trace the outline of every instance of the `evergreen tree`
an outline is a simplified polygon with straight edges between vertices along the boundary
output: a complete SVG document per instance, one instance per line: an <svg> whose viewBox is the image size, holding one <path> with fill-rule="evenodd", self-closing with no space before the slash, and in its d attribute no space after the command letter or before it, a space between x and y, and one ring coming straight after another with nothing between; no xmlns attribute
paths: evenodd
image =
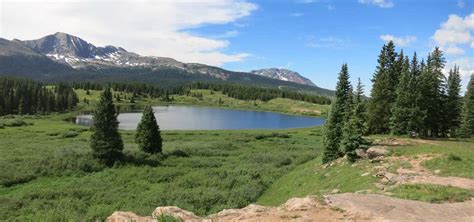
<svg viewBox="0 0 474 222"><path fill-rule="evenodd" d="M412 59L410 67L410 76L408 86L409 84L408 90L408 94L406 94L410 103L410 111L408 120L407 129L410 133L419 133L422 128L423 120L425 114L422 111L420 105L423 98L420 92L421 70L420 64L418 62L417 55L415 51Z"/></svg>
<svg viewBox="0 0 474 222"><path fill-rule="evenodd" d="M367 149L368 142L363 136L365 132L365 116L364 103L362 98L364 93L362 85L359 78L355 94L355 100L352 108L349 112L350 116L348 121L344 124L342 142L342 147L345 153L350 161L355 161L357 157L356 150L359 149Z"/></svg>
<svg viewBox="0 0 474 222"><path fill-rule="evenodd" d="M91 136L90 145L92 149L94 157L99 159L109 166L113 165L114 163L122 158L123 143L120 135L118 131L118 127L119 123L117 119L118 114L115 109L113 102L112 94L110 88L106 88L102 93L93 116L93 124L92 128L93 133Z"/></svg>
<svg viewBox="0 0 474 222"><path fill-rule="evenodd" d="M143 112L143 114L135 135L135 141L139 146L139 148L145 152L150 153L161 153L162 149L162 139L160 134L160 130L155 118L153 110L151 106L146 106Z"/></svg>
<svg viewBox="0 0 474 222"><path fill-rule="evenodd" d="M398 72L400 62L396 62L397 54L395 51L395 46L391 40L390 42L383 46L378 59L378 64L372 80L373 84L371 93L371 97L368 108L368 119L369 131L372 133L388 133L390 128L391 109L396 99L396 88L398 84L400 74Z"/></svg>
<svg viewBox="0 0 474 222"><path fill-rule="evenodd" d="M461 122L461 126L459 132L459 136L460 136L465 138L470 137L474 134L474 74L472 74L470 78L470 80L467 87L467 90L463 99L463 104Z"/></svg>
<svg viewBox="0 0 474 222"><path fill-rule="evenodd" d="M349 76L347 64L343 64L341 70L339 74L337 86L336 85L335 99L333 102L328 119L325 125L324 144L325 149L323 155L322 162L326 163L336 159L341 156L340 145L342 137L342 130L347 119L350 113L351 108L350 106L352 98L351 97L351 88L349 80Z"/></svg>
<svg viewBox="0 0 474 222"><path fill-rule="evenodd" d="M411 105L412 101L410 101L410 93L412 93L410 90L410 81L412 81L410 72L409 67L409 61L406 57L402 65L400 81L396 91L397 97L394 104L392 108L392 115L390 119L390 124L391 132L397 135L408 134L409 130L409 125L411 109Z"/></svg>
<svg viewBox="0 0 474 222"><path fill-rule="evenodd" d="M445 111L444 115L447 122L447 126L449 133L451 137L456 137L456 132L460 125L461 112L462 106L462 100L460 94L461 84L461 80L459 72L459 68L455 66L454 70L450 70L448 78L447 87L447 99L445 105L446 105L444 109Z"/></svg>
<svg viewBox="0 0 474 222"><path fill-rule="evenodd" d="M444 90L445 84L445 78L442 72L444 67L445 61L443 54L437 46L435 49L428 57L427 65L423 68L421 78L420 87L422 99L420 106L421 110L426 114L423 123L423 135L435 137L439 136L443 134L443 117L445 98L445 94Z"/></svg>

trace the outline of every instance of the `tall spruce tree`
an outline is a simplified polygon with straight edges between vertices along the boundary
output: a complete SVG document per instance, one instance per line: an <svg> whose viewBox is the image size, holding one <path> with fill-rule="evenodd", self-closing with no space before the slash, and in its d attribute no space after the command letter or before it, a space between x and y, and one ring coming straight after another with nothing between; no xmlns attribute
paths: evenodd
<svg viewBox="0 0 474 222"><path fill-rule="evenodd" d="M92 133L90 143L93 152L93 156L97 158L109 166L113 165L116 161L120 160L123 156L122 152L123 148L123 142L118 131L118 127L119 123L117 119L118 114L113 103L112 94L109 87L101 93L100 99L96 107L93 117Z"/></svg>
<svg viewBox="0 0 474 222"><path fill-rule="evenodd" d="M422 128L423 120L425 114L422 111L420 105L423 99L422 95L420 91L421 71L421 66L418 61L416 52L415 52L411 61L410 70L410 74L408 92L407 97L408 95L408 101L410 101L410 112L408 120L407 129L410 133L414 133L418 134Z"/></svg>
<svg viewBox="0 0 474 222"><path fill-rule="evenodd" d="M398 84L400 74L398 73L400 62L397 62L397 54L395 51L395 46L391 40L390 42L383 46L378 59L378 64L372 80L373 84L368 109L368 121L369 131L372 133L388 133L390 128L390 120L392 107L396 99L396 88Z"/></svg>
<svg viewBox="0 0 474 222"><path fill-rule="evenodd" d="M349 78L348 68L347 64L343 64L341 70L339 74L337 86L336 85L335 99L332 104L329 116L327 121L325 125L324 144L325 149L323 155L322 162L326 163L336 159L342 155L340 148L341 141L343 133L342 131L345 122L347 122L351 109L350 105L352 100L351 93L352 90L350 85Z"/></svg>
<svg viewBox="0 0 474 222"><path fill-rule="evenodd" d="M365 132L365 111L363 97L364 92L362 84L359 78L358 83L356 89L354 98L354 102L348 114L350 115L348 121L344 123L342 142L341 142L343 150L346 155L351 163L357 159L356 149L367 149L368 142L363 136Z"/></svg>
<svg viewBox="0 0 474 222"><path fill-rule="evenodd" d="M405 58L402 64L400 81L396 91L397 97L394 104L392 108L392 115L390 119L390 126L392 134L399 135L408 134L409 130L409 125L411 109L411 105L412 101L410 101L410 86L411 76L409 68L409 59Z"/></svg>
<svg viewBox="0 0 474 222"><path fill-rule="evenodd" d="M135 141L139 146L142 151L153 154L162 152L162 139L160 134L160 130L155 118L153 110L151 106L146 106L143 112L141 120L137 128L135 136Z"/></svg>
<svg viewBox="0 0 474 222"><path fill-rule="evenodd" d="M444 89L445 85L445 78L442 72L445 64L445 60L442 51L437 47L432 51L428 57L427 64L422 71L420 86L421 94L423 99L420 105L421 109L425 114L425 117L423 123L423 135L428 136L437 137L443 134L443 117L445 98L445 93Z"/></svg>
<svg viewBox="0 0 474 222"><path fill-rule="evenodd" d="M444 110L446 110L444 114L447 128L451 137L455 137L458 129L460 125L461 112L462 106L462 100L460 94L461 84L461 80L459 72L459 68L455 66L453 70L450 70L447 83L447 96Z"/></svg>
<svg viewBox="0 0 474 222"><path fill-rule="evenodd" d="M471 137L474 133L474 74L472 74L469 81L466 92L463 99L463 104L461 120L461 126L459 130L459 136L466 138Z"/></svg>

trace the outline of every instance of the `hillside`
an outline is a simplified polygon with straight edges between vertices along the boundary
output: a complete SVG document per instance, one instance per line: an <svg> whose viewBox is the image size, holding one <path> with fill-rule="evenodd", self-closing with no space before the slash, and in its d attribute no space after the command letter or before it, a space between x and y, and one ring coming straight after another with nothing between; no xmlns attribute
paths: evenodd
<svg viewBox="0 0 474 222"><path fill-rule="evenodd" d="M228 82L265 87L282 88L303 91L315 94L333 95L333 91L321 88L314 85L305 85L300 82L285 81L245 72L235 72L216 67L194 63L183 63L171 58L150 56L143 56L126 50L120 47L112 46L98 47L78 37L59 32L39 39L22 41L17 39L11 41L2 39L0 45L0 75L24 76L43 81L127 81L142 82L165 85L172 85L185 84L197 81L222 82Z"/></svg>

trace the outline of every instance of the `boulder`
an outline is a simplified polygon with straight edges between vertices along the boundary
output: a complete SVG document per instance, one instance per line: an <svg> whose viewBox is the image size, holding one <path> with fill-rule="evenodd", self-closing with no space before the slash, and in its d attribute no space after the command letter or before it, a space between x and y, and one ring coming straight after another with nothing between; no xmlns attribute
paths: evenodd
<svg viewBox="0 0 474 222"><path fill-rule="evenodd" d="M365 149L356 149L355 151L357 156L364 159L369 157L368 156L368 155Z"/></svg>
<svg viewBox="0 0 474 222"><path fill-rule="evenodd" d="M172 216L173 217L178 218L184 221L197 222L203 221L201 220L203 219L199 217L194 214L194 213L187 211L175 206L167 206L163 207L158 207L153 211L152 216L153 218L157 218L162 215Z"/></svg>
<svg viewBox="0 0 474 222"><path fill-rule="evenodd" d="M116 211L106 219L106 222L159 222L151 217L143 216L139 216L132 212L128 212Z"/></svg>
<svg viewBox="0 0 474 222"><path fill-rule="evenodd" d="M317 201L314 197L308 196L309 197L301 198L293 198L289 199L286 203L283 204L278 208L283 209L289 211L306 211L310 209L312 209L318 206L318 202Z"/></svg>
<svg viewBox="0 0 474 222"><path fill-rule="evenodd" d="M375 147L370 147L366 152L368 157L371 159L382 156L386 156L388 153L388 149L387 151L386 147L380 146L373 146Z"/></svg>

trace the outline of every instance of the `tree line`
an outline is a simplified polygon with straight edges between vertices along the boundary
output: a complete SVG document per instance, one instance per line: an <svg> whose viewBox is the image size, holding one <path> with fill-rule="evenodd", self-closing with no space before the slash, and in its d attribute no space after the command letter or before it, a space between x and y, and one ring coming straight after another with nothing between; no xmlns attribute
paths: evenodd
<svg viewBox="0 0 474 222"><path fill-rule="evenodd" d="M13 77L0 77L0 115L15 114L23 115L28 114L48 113L53 112L59 112L73 109L78 102L78 98L73 89L68 83L57 83L50 87L29 79Z"/></svg>
<svg viewBox="0 0 474 222"><path fill-rule="evenodd" d="M411 60L402 51L395 53L395 45L391 42L384 44L378 58L378 64L372 80L373 85L369 99L363 99L363 87L359 80L355 91L349 81L349 74L347 64L343 64L338 79L335 95L325 128L323 162L329 162L346 154L351 161L357 159L356 150L367 148L369 143L363 136L370 134L387 134L432 137L471 137L474 133L474 75L471 76L464 98L460 95L461 87L461 80L458 66L449 71L447 79L443 73L446 61L440 48L435 48L428 56L426 60L419 61L415 52Z"/></svg>
<svg viewBox="0 0 474 222"><path fill-rule="evenodd" d="M267 87L246 86L237 84L205 82L196 82L179 86L163 88L155 85L140 83L130 83L120 82L104 83L82 82L74 82L72 84L75 89L92 90L102 90L108 86L116 91L131 93L135 95L148 95L153 98L162 98L166 101L169 101L171 95L184 95L191 96L192 94L191 90L196 89L205 89L215 91L219 91L230 97L241 100L255 100L268 101L277 98L284 98L320 104L330 104L331 100L325 96L315 95L308 93L290 90Z"/></svg>

